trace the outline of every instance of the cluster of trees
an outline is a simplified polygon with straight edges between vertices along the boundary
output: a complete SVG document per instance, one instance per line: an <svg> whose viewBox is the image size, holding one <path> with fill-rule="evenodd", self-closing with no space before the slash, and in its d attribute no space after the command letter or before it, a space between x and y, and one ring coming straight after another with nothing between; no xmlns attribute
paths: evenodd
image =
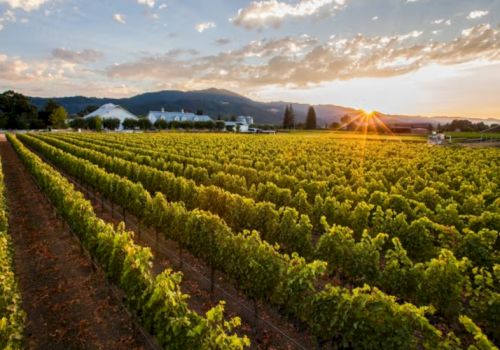
<svg viewBox="0 0 500 350"><path fill-rule="evenodd" d="M10 90L0 94L0 128L5 129L33 129L56 128L65 128L68 115L65 109L53 100L49 100L42 110L38 111L27 97L19 93Z"/></svg>
<svg viewBox="0 0 500 350"><path fill-rule="evenodd" d="M194 122L184 121L176 121L170 122L160 119L153 124L147 117L141 117L143 118L136 119L128 118L123 121L122 125L124 129L129 130L139 129L142 130L149 130L154 129L158 130L173 129L180 129L189 130L193 129L216 130L222 130L226 127L223 121L198 121ZM116 118L102 118L97 116L95 117L87 118L77 117L70 120L69 126L75 129L87 129L101 131L104 129L111 130L117 130L120 126L120 119Z"/></svg>
<svg viewBox="0 0 500 350"><path fill-rule="evenodd" d="M282 127L285 129L296 129L296 128L300 129L313 130L317 128L317 120L316 113L313 106L309 106L306 118L305 123L296 123L295 117L295 113L292 104L286 106L283 119Z"/></svg>
<svg viewBox="0 0 500 350"><path fill-rule="evenodd" d="M439 132L452 132L456 131L467 132L478 132L493 128L495 128L490 131L495 132L500 132L500 124L492 124L490 127L483 122L473 123L468 120L453 120L452 122L442 125L438 124L437 128Z"/></svg>

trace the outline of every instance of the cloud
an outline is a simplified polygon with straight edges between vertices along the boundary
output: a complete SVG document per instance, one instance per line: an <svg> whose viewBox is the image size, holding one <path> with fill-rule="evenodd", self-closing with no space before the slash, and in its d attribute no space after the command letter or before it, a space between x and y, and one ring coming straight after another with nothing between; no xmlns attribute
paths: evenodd
<svg viewBox="0 0 500 350"><path fill-rule="evenodd" d="M0 53L0 81L21 82L37 82L41 83L51 81L64 79L68 76L66 75L79 74L85 70L78 71L75 63L52 59L34 60L27 61L15 56L10 56Z"/></svg>
<svg viewBox="0 0 500 350"><path fill-rule="evenodd" d="M237 50L222 52L216 55L191 57L171 54L160 56L144 57L135 61L115 65L105 69L108 77L114 79L144 79L153 82L166 81L177 88L193 88L225 83L227 87L245 89L261 88L267 86L305 87L338 80L373 77L391 77L413 72L430 65L452 65L475 61L479 59L486 62L500 62L500 30L492 28L488 25L479 25L468 29L451 41L441 42L432 41L422 42L421 32L417 31L391 36L367 36L359 34L351 38L334 37L322 43L313 38L306 36L295 38L288 37L280 39L253 41Z"/></svg>
<svg viewBox="0 0 500 350"><path fill-rule="evenodd" d="M378 16L374 16L370 19L372 19L372 21L376 21L380 18Z"/></svg>
<svg viewBox="0 0 500 350"><path fill-rule="evenodd" d="M137 0L138 4L145 5L151 8L153 8L155 4L155 0Z"/></svg>
<svg viewBox="0 0 500 350"><path fill-rule="evenodd" d="M18 8L23 9L23 10L28 12L34 10L36 10L45 3L51 1L49 0L0 0L0 4L5 3L9 6L14 9Z"/></svg>
<svg viewBox="0 0 500 350"><path fill-rule="evenodd" d="M15 14L11 11L10 10L6 10L2 16L0 18L0 30L4 29L5 23L12 23L16 22L16 18Z"/></svg>
<svg viewBox="0 0 500 350"><path fill-rule="evenodd" d="M216 45L223 46L228 44L232 41L230 39L226 38L220 38L214 41Z"/></svg>
<svg viewBox="0 0 500 350"><path fill-rule="evenodd" d="M196 25L195 28L199 33L202 33L208 29L217 27L215 26L217 25L213 22L204 22Z"/></svg>
<svg viewBox="0 0 500 350"><path fill-rule="evenodd" d="M159 5L158 9L161 10L163 10L167 8L168 7L167 4L163 3L164 4Z"/></svg>
<svg viewBox="0 0 500 350"><path fill-rule="evenodd" d="M290 17L301 18L316 15L334 14L342 9L346 6L346 0L300 0L294 4L276 0L265 0L261 1L253 1L247 8L239 9L236 16L230 19L235 25L242 26L248 29L261 28L272 26L277 27L281 25L285 18Z"/></svg>
<svg viewBox="0 0 500 350"><path fill-rule="evenodd" d="M79 63L94 62L103 57L102 52L97 51L93 49L85 49L81 51L74 51L62 48L56 48L52 50L52 58L75 63Z"/></svg>
<svg viewBox="0 0 500 350"><path fill-rule="evenodd" d="M467 17L467 19L477 19L482 17L488 15L489 11L475 10L476 11L471 11Z"/></svg>
<svg viewBox="0 0 500 350"><path fill-rule="evenodd" d="M124 15L122 14L117 13L113 15L113 20L118 23L123 24L127 23L126 22L126 19Z"/></svg>

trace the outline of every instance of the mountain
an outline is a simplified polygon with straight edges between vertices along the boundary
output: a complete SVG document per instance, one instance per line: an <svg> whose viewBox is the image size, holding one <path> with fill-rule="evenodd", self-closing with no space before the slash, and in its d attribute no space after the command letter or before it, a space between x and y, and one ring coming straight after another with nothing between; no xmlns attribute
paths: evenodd
<svg viewBox="0 0 500 350"><path fill-rule="evenodd" d="M53 98L56 102L64 106L70 114L75 114L82 110L89 105L95 105L99 106L106 103L112 103L120 105L136 115L147 115L150 110L159 110L163 108L168 111L178 111L182 109L194 112L200 110L215 119L219 116L226 117L233 115L248 115L253 116L256 123L264 123L281 124L285 107L290 102L261 102L253 100L228 90L211 88L197 91L183 91L169 90L146 93L128 98L102 98L78 96ZM338 122L344 114L357 114L357 109L333 105L314 105L318 119L318 126L327 123ZM452 120L461 118L439 117L432 118L417 116L382 115L385 122L408 122L417 123L426 122L434 124L450 122ZM304 122L309 104L292 103L295 113L297 122ZM43 108L49 98L35 97L30 97L33 104L39 108ZM484 120L480 119L462 118L477 121L483 121L488 124L495 123L500 123L500 120L491 119Z"/></svg>

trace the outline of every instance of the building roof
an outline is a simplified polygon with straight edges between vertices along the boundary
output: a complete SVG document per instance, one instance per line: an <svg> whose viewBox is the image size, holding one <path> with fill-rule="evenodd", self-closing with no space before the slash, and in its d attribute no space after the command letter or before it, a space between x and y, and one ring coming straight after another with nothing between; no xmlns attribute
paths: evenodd
<svg viewBox="0 0 500 350"><path fill-rule="evenodd" d="M160 119L166 120L167 122L178 121L213 121L212 118L206 115L197 115L193 113L179 112L154 111L153 111L149 111L148 118L153 122L154 122Z"/></svg>
<svg viewBox="0 0 500 350"><path fill-rule="evenodd" d="M139 119L135 115L129 112L122 107L111 103L103 105L93 112L83 117L87 118L99 116L104 119L111 118L117 118L123 121L123 120L128 118L131 119Z"/></svg>

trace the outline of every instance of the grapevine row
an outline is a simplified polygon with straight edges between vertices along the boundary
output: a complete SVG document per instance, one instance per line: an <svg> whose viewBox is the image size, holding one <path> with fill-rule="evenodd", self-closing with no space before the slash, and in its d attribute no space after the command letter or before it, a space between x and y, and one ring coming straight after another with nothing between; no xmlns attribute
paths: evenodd
<svg viewBox="0 0 500 350"><path fill-rule="evenodd" d="M235 234L217 217L199 210L188 211L182 204L170 204L159 192L152 198L140 185L106 172L87 161L78 158L28 136L21 136L23 140L67 172L89 183L107 197L125 207L144 222L174 240L218 270L222 271L251 298L258 299L276 304L285 312L303 321L318 338L337 341L348 346L363 348L415 348L422 346L429 348L445 348L457 340L442 337L441 332L431 325L424 315L431 310L427 308L418 308L410 304L398 304L395 298L387 295L375 288L367 286L351 290L340 287L328 286L318 290L317 283L325 271L326 264L318 261L308 264L296 255L291 257L279 254L276 249L260 239L256 233L246 232ZM387 324L398 325L398 333L387 334Z"/></svg>
<svg viewBox="0 0 500 350"><path fill-rule="evenodd" d="M21 296L13 269L13 254L11 238L8 233L8 211L5 196L4 178L1 163L0 164L0 349L21 349L24 342L24 337L23 333L25 325L26 315L22 307Z"/></svg>
<svg viewBox="0 0 500 350"><path fill-rule="evenodd" d="M96 216L90 203L61 175L28 150L15 136L8 135L9 140L21 159L37 181L42 190L47 194L59 213L78 236L85 247L104 270L108 278L119 286L124 292L126 297L125 304L137 314L145 328L153 334L164 349L242 349L249 345L248 338L236 336L233 332L240 322L238 318L225 321L223 315L223 303L208 311L204 318L189 309L186 300L188 296L182 293L180 286L182 275L169 269L154 277L152 271L152 254L149 248L141 247L133 242L133 233L125 231L123 223L115 229L111 224L107 224Z"/></svg>

